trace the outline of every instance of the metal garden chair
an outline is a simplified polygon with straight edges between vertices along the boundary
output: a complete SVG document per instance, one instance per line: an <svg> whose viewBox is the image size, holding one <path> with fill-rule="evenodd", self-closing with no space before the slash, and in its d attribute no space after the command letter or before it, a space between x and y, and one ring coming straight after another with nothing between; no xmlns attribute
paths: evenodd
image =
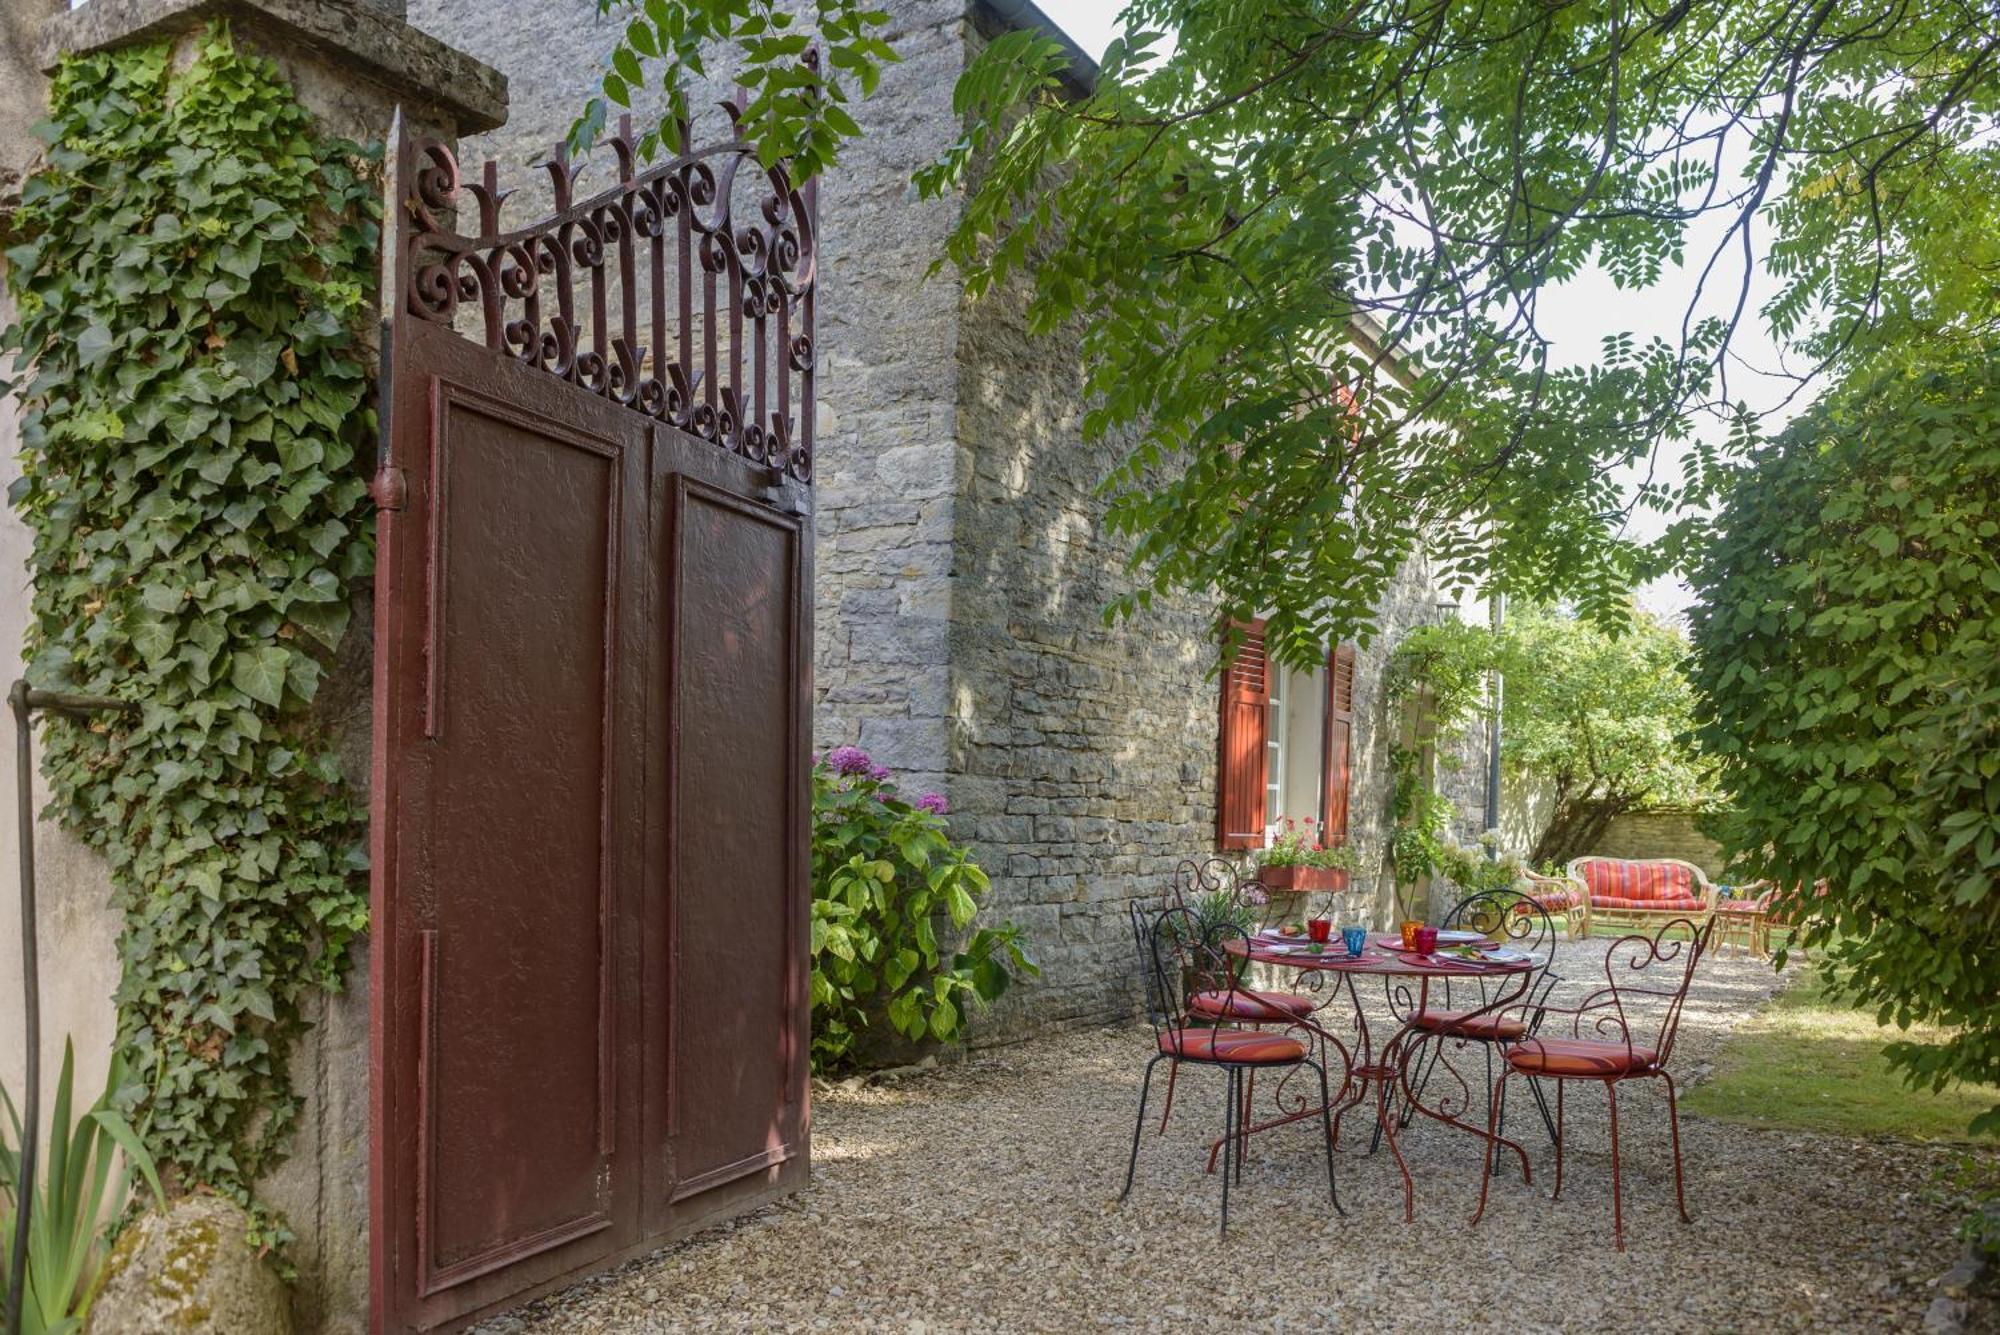
<svg viewBox="0 0 2000 1335"><path fill-rule="evenodd" d="M1148 1016L1154 1032L1156 1053L1146 1065L1136 1117L1127 1177L1119 1199L1124 1201L1132 1189L1152 1075L1160 1061L1216 1067L1225 1073L1225 1111L1223 1137L1221 1228L1226 1235L1231 1179L1241 1180L1244 1145L1240 1127L1247 1072L1310 1069L1317 1075L1329 1189L1336 1210L1340 1209L1334 1173L1328 1084L1324 1066L1310 1056L1313 1034L1305 1022L1293 1019L1284 1031L1222 1029L1191 1002L1204 994L1218 995L1226 1011L1244 995L1238 980L1248 948L1248 936L1232 926L1198 924L1194 914L1181 907L1154 912L1136 902L1128 907L1145 983Z"/></svg>
<svg viewBox="0 0 2000 1335"><path fill-rule="evenodd" d="M1674 1081L1667 1069L1694 971L1708 947L1715 923L1711 916L1700 923L1688 917L1668 921L1652 934L1632 934L1613 942L1605 960L1606 983L1573 1008L1543 1006L1548 1015L1569 1015L1569 1038L1525 1037L1505 1049L1506 1067L1495 1086L1488 1125L1496 1123L1506 1081L1515 1074L1557 1081L1555 1136L1556 1161L1553 1198L1560 1198L1563 1176L1563 1088L1572 1081L1596 1081L1605 1087L1609 1105L1615 1243L1623 1251L1617 1085L1635 1079L1659 1079L1666 1083L1678 1206L1683 1222L1692 1223L1686 1208ZM1482 1218L1490 1185L1493 1152L1489 1142L1479 1205L1472 1222ZM1632 1008L1642 998L1647 1009L1660 1011L1656 1025Z"/></svg>
<svg viewBox="0 0 2000 1335"><path fill-rule="evenodd" d="M1510 890L1492 890L1471 895L1454 906L1444 918L1444 928L1482 932L1489 940L1540 958L1542 963L1524 986L1516 977L1444 979L1440 1004L1413 1015L1410 1023L1427 1034L1428 1053L1419 1056L1414 1095L1420 1100L1444 1056L1446 1044L1479 1044L1485 1055L1485 1091L1495 1090L1495 1050L1535 1034L1543 1023L1547 998L1561 979L1552 969L1556 931L1552 918L1538 896ZM1540 1085L1531 1077L1528 1083L1552 1143L1557 1129ZM1414 1110L1406 1106L1399 1124L1409 1126ZM1498 1128L1504 1132L1504 1106L1499 1111Z"/></svg>

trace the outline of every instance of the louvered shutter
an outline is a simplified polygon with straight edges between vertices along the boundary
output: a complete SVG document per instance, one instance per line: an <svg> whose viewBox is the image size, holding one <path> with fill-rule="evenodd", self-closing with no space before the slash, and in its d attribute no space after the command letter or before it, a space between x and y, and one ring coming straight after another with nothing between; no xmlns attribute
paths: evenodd
<svg viewBox="0 0 2000 1335"><path fill-rule="evenodd" d="M1320 821L1323 841L1330 846L1345 843L1348 835L1355 676L1355 648L1351 645L1338 645L1328 656L1326 719L1323 755L1325 764Z"/></svg>
<svg viewBox="0 0 2000 1335"><path fill-rule="evenodd" d="M1221 687L1217 806L1218 846L1224 850L1261 847L1264 841L1267 770L1267 720L1269 685L1263 620L1235 624L1244 637L1236 656L1222 675Z"/></svg>

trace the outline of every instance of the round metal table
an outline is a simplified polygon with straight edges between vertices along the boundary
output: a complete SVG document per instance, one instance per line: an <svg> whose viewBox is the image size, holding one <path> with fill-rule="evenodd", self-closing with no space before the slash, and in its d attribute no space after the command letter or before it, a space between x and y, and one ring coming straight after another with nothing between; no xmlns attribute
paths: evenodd
<svg viewBox="0 0 2000 1335"><path fill-rule="evenodd" d="M1426 1040L1452 1041L1455 1035L1418 1027L1417 1018L1428 1012L1433 981L1488 981L1477 1005L1465 1009L1471 1014L1497 1014L1520 1003L1543 960L1529 955L1517 960L1476 963L1444 955L1421 956L1389 947L1390 939L1371 937L1361 956L1353 958L1336 939L1314 955L1304 939L1279 940L1263 934L1227 945L1230 952L1276 969L1293 971L1292 990L1300 995L1323 993L1306 1022L1321 1044L1323 1061L1328 1047L1338 1052L1346 1075L1332 1102L1334 1148L1338 1148L1341 1118L1375 1093L1377 1127L1388 1144L1403 1179L1406 1221L1414 1218L1414 1181L1397 1139L1392 1091L1399 1091L1411 1110L1515 1151L1527 1180L1530 1174L1526 1152L1518 1143L1451 1114L1448 1107L1425 1105L1409 1081L1411 1058L1421 1056ZM1390 1010L1400 1023L1378 1055L1356 982L1360 978L1382 978ZM1319 1105L1284 1108L1280 1093L1279 1115L1260 1123L1243 1124L1242 1137L1320 1114ZM1322 1018L1343 993L1352 1006L1352 1047ZM1211 1145L1210 1171L1223 1141Z"/></svg>

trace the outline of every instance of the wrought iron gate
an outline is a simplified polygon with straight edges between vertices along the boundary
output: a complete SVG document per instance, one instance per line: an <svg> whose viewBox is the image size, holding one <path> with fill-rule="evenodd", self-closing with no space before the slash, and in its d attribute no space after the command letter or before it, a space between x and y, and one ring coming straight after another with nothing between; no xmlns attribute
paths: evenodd
<svg viewBox="0 0 2000 1335"><path fill-rule="evenodd" d="M731 142L638 172L628 126L611 144L617 180L585 199L561 154L548 165L553 211L510 230L493 166L469 183L440 143L401 141L392 181L376 611L373 839L371 1258L374 1326L391 1332L452 1326L804 1181L809 1008L806 984L814 245L812 197Z"/></svg>

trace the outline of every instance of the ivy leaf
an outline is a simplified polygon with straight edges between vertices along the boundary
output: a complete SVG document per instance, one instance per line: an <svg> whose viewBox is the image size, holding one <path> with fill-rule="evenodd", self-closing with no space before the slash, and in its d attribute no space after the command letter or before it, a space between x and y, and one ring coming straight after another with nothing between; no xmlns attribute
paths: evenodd
<svg viewBox="0 0 2000 1335"><path fill-rule="evenodd" d="M290 654L285 649L273 646L255 649L238 650L232 656L230 681L232 686L262 703L275 707L281 704Z"/></svg>

